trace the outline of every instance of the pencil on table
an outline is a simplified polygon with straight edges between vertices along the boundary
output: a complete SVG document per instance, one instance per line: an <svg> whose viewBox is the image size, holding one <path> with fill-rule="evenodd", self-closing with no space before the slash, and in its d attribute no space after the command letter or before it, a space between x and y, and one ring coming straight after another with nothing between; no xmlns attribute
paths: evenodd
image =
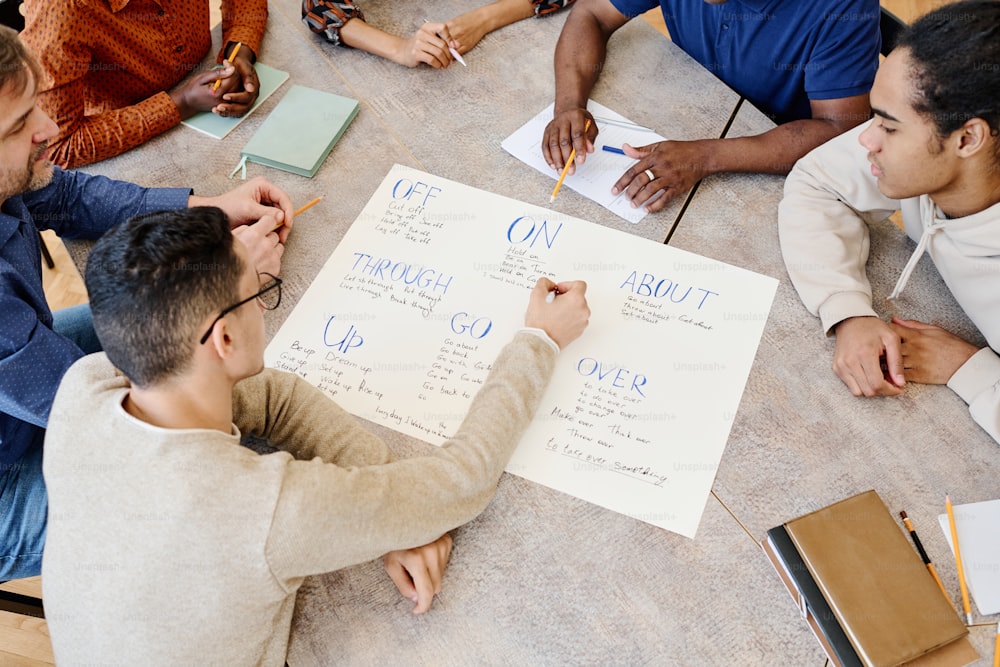
<svg viewBox="0 0 1000 667"><path fill-rule="evenodd" d="M619 126L646 132L656 132L653 129L643 126L624 120L613 119L594 116L595 122Z"/></svg>
<svg viewBox="0 0 1000 667"><path fill-rule="evenodd" d="M553 203L568 173L570 166L574 162L576 155L576 148L574 147L571 151L569 158L565 164L560 176L555 187L554 188L550 197L550 203ZM588 119L585 124L584 135L588 131L591 123L590 119Z"/></svg>
<svg viewBox="0 0 1000 667"><path fill-rule="evenodd" d="M1000 667L1000 622L997 625L997 633L995 641L993 667Z"/></svg>
<svg viewBox="0 0 1000 667"><path fill-rule="evenodd" d="M243 43L239 42L233 47L227 59L232 65L233 59L237 56ZM213 93L217 90L221 82L221 79L217 79L214 84L212 88Z"/></svg>
<svg viewBox="0 0 1000 667"><path fill-rule="evenodd" d="M949 497L946 493L946 510L949 522L959 583L962 597L963 607L968 625L972 625L972 617L969 599L961 557L956 524L955 522L952 504Z"/></svg>
<svg viewBox="0 0 1000 667"><path fill-rule="evenodd" d="M900 511L900 515L925 565L935 581L944 596L952 607L958 613L953 603L937 573L935 568L916 533L914 528L905 511Z"/></svg>

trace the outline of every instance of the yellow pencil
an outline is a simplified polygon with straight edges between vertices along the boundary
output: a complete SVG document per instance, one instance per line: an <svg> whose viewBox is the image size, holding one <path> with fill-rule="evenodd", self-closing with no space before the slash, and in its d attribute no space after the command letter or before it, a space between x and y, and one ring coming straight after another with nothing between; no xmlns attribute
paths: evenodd
<svg viewBox="0 0 1000 667"><path fill-rule="evenodd" d="M570 166L574 162L576 155L576 148L574 147L571 152L569 158L564 167L555 187L554 188L550 197L550 203L553 203L568 173ZM585 124L584 135L588 131L591 123L590 119L588 119Z"/></svg>
<svg viewBox="0 0 1000 667"><path fill-rule="evenodd" d="M997 635L996 642L993 646L993 667L1000 667L1000 623L997 623Z"/></svg>
<svg viewBox="0 0 1000 667"><path fill-rule="evenodd" d="M322 200L325 196L320 196L313 199L300 207L293 212L293 217L297 217L297 216L315 205ZM282 222L277 225L272 231L276 231L282 227L285 224Z"/></svg>
<svg viewBox="0 0 1000 667"><path fill-rule="evenodd" d="M954 552L964 611L966 615L967 624L971 626L972 622L971 610L961 557L956 524L955 522L952 504L948 495L946 493L946 511L948 517Z"/></svg>
<svg viewBox="0 0 1000 667"><path fill-rule="evenodd" d="M233 47L227 59L232 65L233 59L237 56L243 43L239 42ZM217 79L214 84L212 88L213 92L217 91L222 79Z"/></svg>
<svg viewBox="0 0 1000 667"><path fill-rule="evenodd" d="M993 667L1000 667L1000 622L997 625L997 635L996 635L994 652Z"/></svg>
<svg viewBox="0 0 1000 667"><path fill-rule="evenodd" d="M294 216L297 216L315 205L322 200L324 196L320 196L315 198L303 205L294 212Z"/></svg>

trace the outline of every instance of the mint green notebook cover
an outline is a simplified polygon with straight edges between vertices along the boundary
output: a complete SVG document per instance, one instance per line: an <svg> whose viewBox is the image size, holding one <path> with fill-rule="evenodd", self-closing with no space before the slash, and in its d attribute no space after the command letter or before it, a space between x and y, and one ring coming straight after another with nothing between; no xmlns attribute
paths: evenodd
<svg viewBox="0 0 1000 667"><path fill-rule="evenodd" d="M357 100L294 84L288 91L243 149L242 154L247 160L308 177L313 176L359 111L359 104Z"/></svg>
<svg viewBox="0 0 1000 667"><path fill-rule="evenodd" d="M240 117L223 117L211 112L200 112L183 121L182 124L217 139L222 139L230 133L247 118L290 77L288 73L258 62L255 64L260 90L257 100L247 113Z"/></svg>

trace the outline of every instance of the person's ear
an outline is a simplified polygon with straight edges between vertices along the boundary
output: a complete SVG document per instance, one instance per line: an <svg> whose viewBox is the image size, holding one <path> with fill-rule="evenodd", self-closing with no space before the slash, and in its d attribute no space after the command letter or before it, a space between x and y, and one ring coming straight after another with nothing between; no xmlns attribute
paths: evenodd
<svg viewBox="0 0 1000 667"><path fill-rule="evenodd" d="M956 152L959 157L968 158L975 155L991 145L994 138L988 123L983 118L972 118L956 131Z"/></svg>
<svg viewBox="0 0 1000 667"><path fill-rule="evenodd" d="M236 351L235 343L232 336L232 330L228 325L227 318L223 317L215 322L210 335L206 343L214 352L220 360L224 361L232 357Z"/></svg>

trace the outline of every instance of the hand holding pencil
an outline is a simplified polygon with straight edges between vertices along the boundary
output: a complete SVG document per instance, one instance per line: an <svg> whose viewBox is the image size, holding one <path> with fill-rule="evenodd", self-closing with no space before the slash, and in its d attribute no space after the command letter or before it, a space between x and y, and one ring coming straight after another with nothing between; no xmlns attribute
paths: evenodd
<svg viewBox="0 0 1000 667"><path fill-rule="evenodd" d="M215 81L211 91L217 100L212 112L225 117L238 117L247 113L258 99L260 92L260 85L256 69L253 63L255 59L254 51L241 43L237 43L230 50L225 61L226 73Z"/></svg>
<svg viewBox="0 0 1000 667"><path fill-rule="evenodd" d="M410 38L393 38L397 43L388 57L399 64L409 67L416 67L421 64L425 64L437 69L446 69L455 59L452 51L451 38L444 23L425 21Z"/></svg>
<svg viewBox="0 0 1000 667"><path fill-rule="evenodd" d="M548 165L555 170L563 170L566 164L570 165L568 174L575 174L576 162L581 165L585 163L587 155L595 150L593 142L598 133L597 123L585 108L575 108L567 111L557 112L544 130L541 145L543 157Z"/></svg>
<svg viewBox="0 0 1000 667"><path fill-rule="evenodd" d="M574 146L570 153L569 157L554 188L550 197L550 203L553 203L566 177L574 163L577 153L576 147ZM583 134L585 136L591 125L591 121L588 117L586 121ZM593 150L592 145L590 150Z"/></svg>
<svg viewBox="0 0 1000 667"><path fill-rule="evenodd" d="M296 209L293 214L293 218L319 203L324 197L322 195L313 199ZM278 222L274 227L272 231L276 232L284 226L284 222Z"/></svg>
<svg viewBox="0 0 1000 667"><path fill-rule="evenodd" d="M230 52L226 60L235 67L234 60L239 53L243 43L237 43ZM222 78L218 78L215 82L212 88L213 92L216 92L221 84Z"/></svg>

